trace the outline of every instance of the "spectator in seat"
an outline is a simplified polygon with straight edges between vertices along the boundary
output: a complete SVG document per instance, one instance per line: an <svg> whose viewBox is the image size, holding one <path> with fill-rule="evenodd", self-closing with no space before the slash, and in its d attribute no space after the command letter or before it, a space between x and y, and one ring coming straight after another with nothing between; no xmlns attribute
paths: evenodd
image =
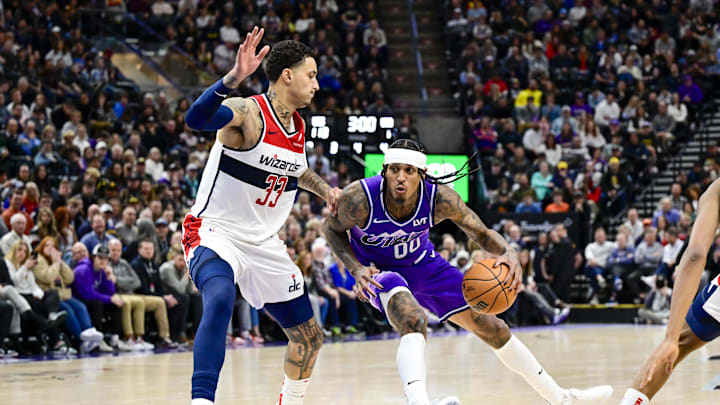
<svg viewBox="0 0 720 405"><path fill-rule="evenodd" d="M178 347L176 343L170 340L169 324L166 305L162 297L151 295L134 294L135 290L141 287L142 283L132 267L126 260L121 257L123 246L120 239L113 239L108 244L110 255L109 265L116 279L116 290L124 301L130 301L137 298L142 301L145 312L153 312L160 340L155 346L161 348L171 348ZM134 317L135 323L130 318L130 311L123 313L123 328L127 336L136 338L131 342L134 348L139 342L138 348L151 349L151 345L144 342L145 329L144 312L142 318L137 313Z"/></svg>
<svg viewBox="0 0 720 405"><path fill-rule="evenodd" d="M548 163L543 161L544 162L540 162L538 171L534 173L531 179L531 184L539 201L542 201L548 193L550 193L554 187L554 183L552 182L553 176L550 171Z"/></svg>
<svg viewBox="0 0 720 405"><path fill-rule="evenodd" d="M667 280L663 277L659 276L655 281L652 289L645 300L643 308L639 309L638 313L638 317L641 322L653 324L667 324L670 314L670 304L672 291L667 285Z"/></svg>
<svg viewBox="0 0 720 405"><path fill-rule="evenodd" d="M376 115L381 116L392 115L392 109L385 103L385 99L384 94L380 93L375 96L375 102L369 105L366 111L367 114Z"/></svg>
<svg viewBox="0 0 720 405"><path fill-rule="evenodd" d="M12 245L19 240L23 240L29 248L31 245L31 240L24 232L26 229L26 217L21 213L15 213L10 219L10 231L0 238L0 253L7 253Z"/></svg>
<svg viewBox="0 0 720 405"><path fill-rule="evenodd" d="M669 280L672 278L679 254L683 246L684 242L679 237L677 227L670 227L665 233L666 244L663 248L663 252L662 261L656 271L656 276L662 276Z"/></svg>
<svg viewBox="0 0 720 405"><path fill-rule="evenodd" d="M653 218L653 226L658 226L658 219L660 216L664 217L669 225L677 225L680 219L680 211L673 208L671 198L665 197L661 199L660 208L655 214Z"/></svg>
<svg viewBox="0 0 720 405"><path fill-rule="evenodd" d="M551 302L559 300L565 302L569 301L570 286L574 278L580 257L575 244L568 238L566 229L563 224L557 224L549 236L551 243L549 250L545 257L546 261L544 268L546 269L546 277L553 295L543 293L547 298L555 295L557 299L553 298Z"/></svg>
<svg viewBox="0 0 720 405"><path fill-rule="evenodd" d="M7 228L10 229L11 225L10 220L12 216L18 213L24 216L26 220L25 229L23 232L27 236L34 226L34 222L30 216L29 213L22 211L23 199L23 190L17 187L13 192L10 198L9 207L3 211L1 216Z"/></svg>
<svg viewBox="0 0 720 405"><path fill-rule="evenodd" d="M626 221L623 225L627 226L630 230L630 244L634 246L634 241L642 236L644 232L643 224L639 217L638 211L634 208L629 208Z"/></svg>
<svg viewBox="0 0 720 405"><path fill-rule="evenodd" d="M342 328L340 322L340 313L342 310L342 300L337 288L333 283L331 274L328 267L325 263L327 252L327 248L322 240L317 240L313 245L311 251L313 259L312 265L313 281L317 286L317 290L320 295L329 301L328 312L325 321L325 327L329 329L334 337L342 335Z"/></svg>
<svg viewBox="0 0 720 405"><path fill-rule="evenodd" d="M37 247L38 256L36 265L32 269L38 286L45 292L52 290L57 291L60 301L59 308L67 313L65 325L75 340L81 343L81 352L89 352L98 346L103 336L92 324L88 310L84 303L72 296L71 286L75 278L74 272L67 264L63 262L61 253L58 249L56 239L49 236L42 239Z"/></svg>
<svg viewBox="0 0 720 405"><path fill-rule="evenodd" d="M635 253L635 263L638 267L636 272L628 280L638 296L643 289L640 283L641 277L645 277L653 275L661 263L664 253L662 244L657 239L657 230L651 227L646 230L643 241L637 247ZM654 277L644 279L651 281Z"/></svg>
<svg viewBox="0 0 720 405"><path fill-rule="evenodd" d="M101 214L97 214L92 217L92 232L87 233L82 237L81 242L86 245L88 251L92 251L96 245L100 244L107 245L108 242L116 237L106 233L106 224L105 217Z"/></svg>
<svg viewBox="0 0 720 405"><path fill-rule="evenodd" d="M138 235L137 226L134 225L137 218L137 211L132 207L128 206L123 210L122 221L116 228L116 233L124 246L128 246L137 241Z"/></svg>
<svg viewBox="0 0 720 405"><path fill-rule="evenodd" d="M342 305L347 307L343 313L345 317L344 322L344 332L350 334L357 334L360 332L357 327L359 322L358 309L358 303L353 288L355 284L355 280L342 262L336 258L336 262L328 268L332 276L333 282L341 296Z"/></svg>
<svg viewBox="0 0 720 405"><path fill-rule="evenodd" d="M606 231L602 228L598 228L595 232L594 237L594 241L586 246L585 251L585 257L586 263L585 272L590 281L592 291L595 301L599 289L605 289L607 285L604 275L606 270L608 259L616 246L615 242L607 241Z"/></svg>
<svg viewBox="0 0 720 405"><path fill-rule="evenodd" d="M613 212L623 208L625 203L624 194L630 184L628 177L620 168L620 160L613 156L608 160L608 169L601 179L600 183L604 198L601 202L601 208Z"/></svg>
<svg viewBox="0 0 720 405"><path fill-rule="evenodd" d="M135 290L138 294L153 296L162 298L166 303L170 331L180 331L183 327L183 319L186 319L187 313L187 308L181 306L175 296L166 290L160 276L159 269L153 261L155 254L155 244L153 240L147 239L141 239L138 243L138 256L131 262L131 266L140 279L141 283L140 287ZM174 342L180 337L171 335L170 337Z"/></svg>
<svg viewBox="0 0 720 405"><path fill-rule="evenodd" d="M545 209L545 213L564 213L569 211L569 204L563 201L563 190L554 190L552 194L552 203L548 204Z"/></svg>
<svg viewBox="0 0 720 405"><path fill-rule="evenodd" d="M517 213L542 213L542 208L540 202L535 202L535 192L531 190L524 192L522 202L516 206L515 211Z"/></svg>
<svg viewBox="0 0 720 405"><path fill-rule="evenodd" d="M682 193L682 187L680 183L676 182L672 184L671 189L670 195L665 197L670 199L672 209L682 212L688 200ZM658 205L657 209L662 211L662 200Z"/></svg>
<svg viewBox="0 0 720 405"><path fill-rule="evenodd" d="M185 325L187 324L188 314L191 314L192 327L193 335L199 325L202 312L202 300L200 294L191 279L184 258L182 250L178 245L171 249L167 255L168 261L161 265L159 270L161 279L166 291L173 295L178 302L178 306L185 312L177 317L181 321L174 326L178 329L171 330L171 336L175 336L179 339L185 335Z"/></svg>
<svg viewBox="0 0 720 405"><path fill-rule="evenodd" d="M618 233L616 239L616 246L610 255L607 260L607 267L608 273L613 277L613 293L611 298L611 302L616 302L623 289L623 281L628 275L634 267L635 250L628 242L628 236L624 233Z"/></svg>
<svg viewBox="0 0 720 405"><path fill-rule="evenodd" d="M119 338L122 328L121 309L124 304L119 295L115 293L115 279L108 265L109 255L109 250L105 245L96 244L89 259L84 259L74 268L75 278L73 285L73 296L84 302L88 310L94 327L110 336L110 347L105 341L100 341L100 350L107 352L112 350L111 345L122 351L129 351L133 349ZM109 316L109 323L106 327L103 323L104 316Z"/></svg>
<svg viewBox="0 0 720 405"><path fill-rule="evenodd" d="M614 93L608 92L605 99L598 104L595 110L594 120L601 130L608 127L611 121L619 119L620 115L620 108L617 102L616 102Z"/></svg>

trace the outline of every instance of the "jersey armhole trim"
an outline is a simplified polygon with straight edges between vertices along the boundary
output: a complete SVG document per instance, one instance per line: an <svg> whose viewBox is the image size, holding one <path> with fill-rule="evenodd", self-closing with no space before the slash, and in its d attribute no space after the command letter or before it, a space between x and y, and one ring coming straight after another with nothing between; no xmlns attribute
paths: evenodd
<svg viewBox="0 0 720 405"><path fill-rule="evenodd" d="M430 227L434 227L435 225L435 217L434 219L435 211L435 198L438 186L439 185L433 184L431 182L430 187L431 185L430 198L430 208L429 221Z"/></svg>
<svg viewBox="0 0 720 405"><path fill-rule="evenodd" d="M235 148L228 146L223 144L223 147L229 150L237 152L248 152L254 149L263 142L265 136L265 132L266 126L264 114L262 113L262 109L259 104L257 100L253 97L248 98L253 101L257 105L261 119L261 124L262 124L261 128L260 135L257 142L251 147L247 149Z"/></svg>
<svg viewBox="0 0 720 405"><path fill-rule="evenodd" d="M369 212L367 222L364 226L359 229L364 232L369 228L372 223L373 215L373 205L372 201L371 194L366 183L364 179L361 179L360 182L363 187L363 191L365 195L369 208Z"/></svg>

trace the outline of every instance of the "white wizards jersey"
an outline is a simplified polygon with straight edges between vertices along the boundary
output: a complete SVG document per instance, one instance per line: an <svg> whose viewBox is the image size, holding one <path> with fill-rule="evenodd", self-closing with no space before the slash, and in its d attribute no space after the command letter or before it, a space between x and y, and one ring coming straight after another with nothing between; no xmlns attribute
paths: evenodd
<svg viewBox="0 0 720 405"><path fill-rule="evenodd" d="M264 126L259 141L252 149L239 150L223 145L217 140L211 150L200 183L195 203L184 222L184 247L187 252L199 244L207 233L243 242L257 244L277 234L289 216L297 191L299 177L308 167L305 151L305 124L298 112L293 113L294 129L286 130L276 115L266 95L257 95L250 98L259 106Z"/></svg>

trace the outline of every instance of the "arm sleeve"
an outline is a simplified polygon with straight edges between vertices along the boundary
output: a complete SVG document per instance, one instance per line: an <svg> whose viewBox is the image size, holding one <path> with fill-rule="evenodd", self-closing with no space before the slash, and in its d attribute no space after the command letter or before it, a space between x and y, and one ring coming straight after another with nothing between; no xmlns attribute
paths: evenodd
<svg viewBox="0 0 720 405"><path fill-rule="evenodd" d="M207 130L217 130L222 128L232 120L233 116L232 110L228 107L221 105L222 101L227 97L231 90L223 85L223 79L220 79L203 92L191 106L186 115L186 123L191 129L200 131Z"/></svg>

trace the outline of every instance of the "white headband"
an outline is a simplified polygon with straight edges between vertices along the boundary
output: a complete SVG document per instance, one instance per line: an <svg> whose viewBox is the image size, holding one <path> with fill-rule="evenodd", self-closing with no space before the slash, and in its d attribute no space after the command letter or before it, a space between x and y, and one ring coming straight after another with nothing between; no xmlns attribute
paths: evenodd
<svg viewBox="0 0 720 405"><path fill-rule="evenodd" d="M395 164L405 164L414 166L424 171L427 167L427 158L425 154L421 152L413 150L401 148L388 148L385 153L384 165Z"/></svg>

